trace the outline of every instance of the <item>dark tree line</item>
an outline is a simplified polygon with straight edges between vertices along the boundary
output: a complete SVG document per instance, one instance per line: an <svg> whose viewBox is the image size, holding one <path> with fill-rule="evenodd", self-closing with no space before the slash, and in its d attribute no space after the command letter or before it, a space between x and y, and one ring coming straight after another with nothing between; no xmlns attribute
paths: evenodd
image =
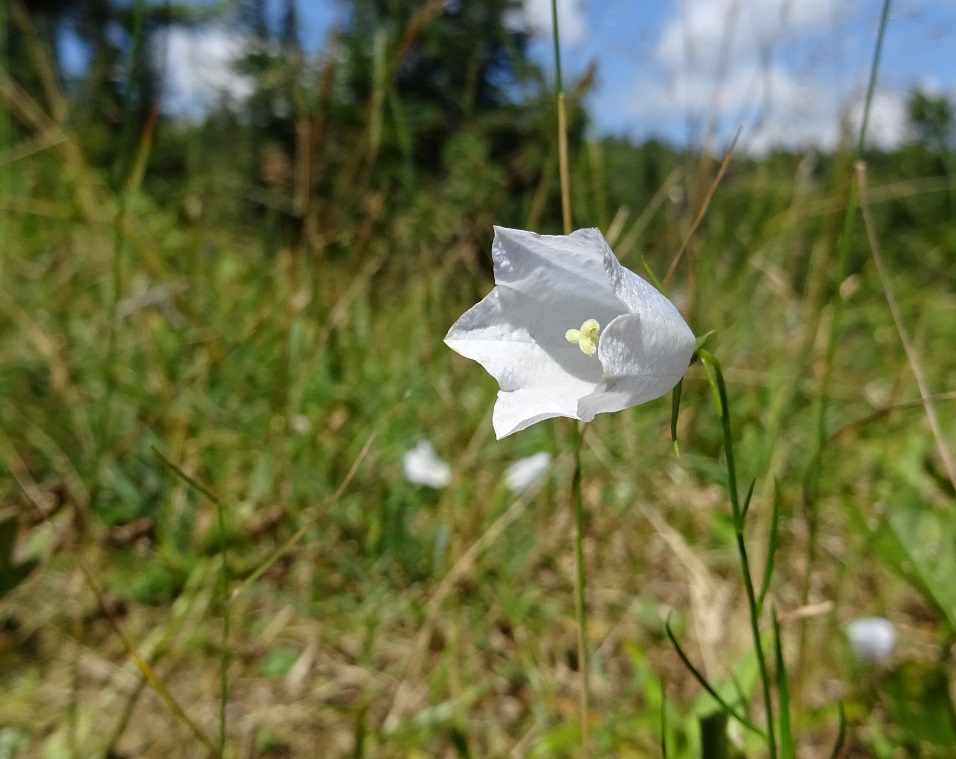
<svg viewBox="0 0 956 759"><path fill-rule="evenodd" d="M317 234L370 212L387 217L419 208L419 216L435 223L435 206L447 212L436 220L464 235L480 236L495 217L543 228L558 228L554 99L548 74L529 57L529 33L512 22L522 0L338 0L340 24L325 41L304 40L297 0L239 0L227 6L152 0L13 0L28 15L28 26L15 20L6 26L8 57L13 76L27 93L44 92L30 37L35 32L70 102L68 121L91 163L121 183L143 132L154 130L147 188L165 203L205 176L206 188L219 183L220 193L200 192L209 201L219 197L235 222L274 215ZM160 113L165 60L162 32L175 28L200 28L213 23L228 26L247 47L235 66L253 82L253 94L242 103L213 104L203 121L183 123ZM596 222L621 205L639 208L648 202L684 149L653 140L638 147L621 138L603 141L609 169L603 198L579 197L575 202ZM915 90L909 99L910 141L894 158L907 175L924 176L951 172L955 137L953 105L946 97ZM580 101L591 80L586 78L571 89L571 144L578 170L587 181L587 151L581 150L587 119ZM68 33L84 51L89 64L70 79L57 56Z"/></svg>

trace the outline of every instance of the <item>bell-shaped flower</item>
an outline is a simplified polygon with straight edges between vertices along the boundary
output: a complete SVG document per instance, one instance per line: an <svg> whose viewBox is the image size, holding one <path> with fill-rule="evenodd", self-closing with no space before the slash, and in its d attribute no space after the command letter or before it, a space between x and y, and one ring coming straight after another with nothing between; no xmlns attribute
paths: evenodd
<svg viewBox="0 0 956 759"><path fill-rule="evenodd" d="M411 483L437 489L442 489L450 483L452 475L451 467L440 458L429 441L421 440L416 446L403 454L403 473L406 480Z"/></svg>
<svg viewBox="0 0 956 759"><path fill-rule="evenodd" d="M671 390L684 374L695 349L695 337L674 305L649 283L621 265L598 229L581 229L569 235L547 236L525 231L496 227L492 253L496 288L454 324L444 340L455 352L479 362L498 382L500 388L492 419L498 439L545 419L561 416L590 422L597 413L617 411L658 398Z"/></svg>

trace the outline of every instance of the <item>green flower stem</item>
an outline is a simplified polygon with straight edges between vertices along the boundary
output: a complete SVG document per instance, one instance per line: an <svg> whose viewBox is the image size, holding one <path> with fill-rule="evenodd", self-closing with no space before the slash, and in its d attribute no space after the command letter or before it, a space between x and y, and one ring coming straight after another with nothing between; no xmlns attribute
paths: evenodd
<svg viewBox="0 0 956 759"><path fill-rule="evenodd" d="M738 490L731 424L726 388L719 362L709 351L701 349L697 352L707 373L721 420L724 440L724 448L736 541L740 558L742 575L747 596L751 626L759 671L762 683L767 724L767 739L771 758L776 759L777 751L772 703L771 683L764 653L759 627L759 613L744 536L744 512L741 507Z"/></svg>
<svg viewBox="0 0 956 759"><path fill-rule="evenodd" d="M584 435L584 423L576 423L575 427L574 458L574 470L572 482L573 499L575 508L575 562L576 566L575 583L576 615L578 634L578 662L580 681L581 758L589 759L589 733L588 729L589 709L588 663L586 641L585 578L583 550L584 514L581 486L581 470L580 453ZM560 55L560 40L556 0L551 1L558 127L559 151L559 168L562 208L563 230L565 234L570 234L572 230L567 130L567 124Z"/></svg>
<svg viewBox="0 0 956 759"><path fill-rule="evenodd" d="M578 635L578 665L580 680L581 757L587 759L589 752L589 680L588 673L589 669L586 640L585 574L583 550L584 516L582 489L582 471L580 454L586 427L582 421L573 424L575 430L574 449L574 466L572 482L572 489L575 512L575 563L576 567L575 582L576 620Z"/></svg>

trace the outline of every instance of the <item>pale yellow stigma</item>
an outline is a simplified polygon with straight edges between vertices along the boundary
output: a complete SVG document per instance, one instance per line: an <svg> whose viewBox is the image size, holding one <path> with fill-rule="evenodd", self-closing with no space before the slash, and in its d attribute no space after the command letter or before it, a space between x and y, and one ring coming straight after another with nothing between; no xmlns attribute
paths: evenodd
<svg viewBox="0 0 956 759"><path fill-rule="evenodd" d="M569 342L577 344L582 352L589 356L593 356L596 352L600 336L600 324L594 319L588 319L582 325L580 329L571 329L566 332L566 338Z"/></svg>

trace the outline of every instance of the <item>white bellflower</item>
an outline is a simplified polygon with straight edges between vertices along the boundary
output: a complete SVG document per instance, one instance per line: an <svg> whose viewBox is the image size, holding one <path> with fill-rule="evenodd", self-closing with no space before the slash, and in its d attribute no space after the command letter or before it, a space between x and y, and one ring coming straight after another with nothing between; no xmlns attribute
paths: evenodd
<svg viewBox="0 0 956 759"><path fill-rule="evenodd" d="M403 473L406 480L411 483L437 489L442 489L450 483L452 476L451 468L445 461L440 458L429 441L421 439L416 446L403 454Z"/></svg>
<svg viewBox="0 0 956 759"><path fill-rule="evenodd" d="M499 439L543 420L560 416L591 422L597 413L614 412L655 399L670 391L685 373L695 348L695 337L673 304L653 286L621 265L598 229L581 229L569 235L547 236L525 231L496 227L492 252L496 287L453 325L444 340L453 350L480 363L499 383L500 390L493 414L494 430Z"/></svg>

